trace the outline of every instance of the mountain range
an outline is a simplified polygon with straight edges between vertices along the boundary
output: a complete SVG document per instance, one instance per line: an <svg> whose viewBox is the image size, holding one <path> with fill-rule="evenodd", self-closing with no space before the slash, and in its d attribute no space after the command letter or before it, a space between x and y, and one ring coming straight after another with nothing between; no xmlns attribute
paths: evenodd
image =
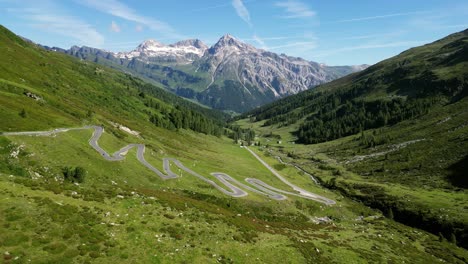
<svg viewBox="0 0 468 264"><path fill-rule="evenodd" d="M80 60L60 52L50 51L26 41L0 25L0 257L6 263L252 263L283 263L286 257L290 263L468 263L468 215L466 169L468 153L468 59L467 55L468 31L461 32L427 45L411 49L362 71L276 101L244 114L234 121L226 113L201 106L127 73L85 60ZM191 60L180 52L179 60ZM200 65L194 61L184 65L191 67ZM165 49L181 49L175 45Z"/></svg>
<svg viewBox="0 0 468 264"><path fill-rule="evenodd" d="M368 65L348 66L329 66L282 54L281 55L261 49L245 43L226 33L213 46L209 47L200 40L196 39L184 40L167 46L155 40L146 40L132 51L115 53L94 48L73 46L69 50L45 47L51 50L58 51L83 59L113 67L133 74L163 86L176 94L199 102L215 109L243 112L286 96L300 92L368 67Z"/></svg>

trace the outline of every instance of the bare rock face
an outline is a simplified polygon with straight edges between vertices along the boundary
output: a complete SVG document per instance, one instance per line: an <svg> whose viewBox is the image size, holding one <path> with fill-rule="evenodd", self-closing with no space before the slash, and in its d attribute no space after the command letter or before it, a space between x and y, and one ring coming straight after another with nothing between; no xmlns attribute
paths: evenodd
<svg viewBox="0 0 468 264"><path fill-rule="evenodd" d="M279 55L275 53L256 48L240 41L229 35L224 35L217 43L207 50L202 58L197 62L203 70L207 71L211 74L214 81L219 80L231 80L237 82L245 88L247 85L256 87L263 93L270 91L277 97L294 94L326 82L328 82L342 76L331 68L325 65L312 62L299 58L287 56L283 54ZM359 68L344 66L349 68L347 73L349 73L360 70L366 66Z"/></svg>
<svg viewBox="0 0 468 264"><path fill-rule="evenodd" d="M115 53L114 56L121 59L131 59L135 58L150 62L170 62L182 64L190 63L200 58L208 47L201 41L196 39L182 41L169 45L165 45L155 40L147 40L140 44L134 51Z"/></svg>
<svg viewBox="0 0 468 264"><path fill-rule="evenodd" d="M353 72L365 69L368 65L350 66L329 66L295 57L279 54L256 48L228 34L220 38L213 46L209 47L197 39L190 39L167 45L154 40L146 40L132 51L115 53L88 47L73 47L62 52L81 58L121 69L129 70L133 73L156 82L179 95L193 99L214 108L239 112L243 112L285 96L294 94L333 80ZM48 49L60 51L56 47Z"/></svg>

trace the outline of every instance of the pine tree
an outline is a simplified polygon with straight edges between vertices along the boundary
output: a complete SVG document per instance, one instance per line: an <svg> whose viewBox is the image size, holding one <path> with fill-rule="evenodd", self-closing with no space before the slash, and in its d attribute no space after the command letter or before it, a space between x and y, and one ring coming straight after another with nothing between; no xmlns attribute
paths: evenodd
<svg viewBox="0 0 468 264"><path fill-rule="evenodd" d="M80 167L76 167L74 171L74 181L80 183L84 182L86 174L86 170L84 168Z"/></svg>
<svg viewBox="0 0 468 264"><path fill-rule="evenodd" d="M394 216L392 208L390 207L388 211L388 218L390 219L394 219Z"/></svg>
<svg viewBox="0 0 468 264"><path fill-rule="evenodd" d="M457 240L455 234L452 232L450 236L450 242L456 245L457 244Z"/></svg>
<svg viewBox="0 0 468 264"><path fill-rule="evenodd" d="M440 242L446 241L445 240L445 239L442 233L440 232L438 233L439 241Z"/></svg>
<svg viewBox="0 0 468 264"><path fill-rule="evenodd" d="M20 111L19 115L23 118L26 118L27 116L27 114L24 108Z"/></svg>

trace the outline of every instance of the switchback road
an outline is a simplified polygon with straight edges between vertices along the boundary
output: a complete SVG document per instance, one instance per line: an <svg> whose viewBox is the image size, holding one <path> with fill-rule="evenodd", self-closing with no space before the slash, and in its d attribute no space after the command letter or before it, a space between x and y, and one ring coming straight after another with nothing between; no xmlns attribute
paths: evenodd
<svg viewBox="0 0 468 264"><path fill-rule="evenodd" d="M224 173L218 172L211 173L211 175L224 185L224 188L214 181L199 174L184 166L179 160L172 158L163 158L163 167L164 173L159 170L146 161L144 157L145 149L145 145L141 144L130 144L122 148L111 155L99 146L98 141L101 136L104 132L103 128L99 126L86 126L79 128L62 128L49 131L15 132L6 132L1 135L6 136L48 136L73 130L79 130L94 129L93 134L89 141L90 146L94 148L103 158L109 161L120 161L124 159L129 150L136 147L137 153L136 157L140 163L152 171L164 180L178 178L179 176L172 171L170 167L171 162L184 171L211 185L218 190L227 195L234 197L242 197L248 195L247 190L263 195L275 200L283 200L287 199L286 194L312 200L329 205L335 204L335 201L302 189L291 183L277 172L254 152L247 147L245 148L281 181L292 188L296 192L290 192L273 187L258 179L252 178L247 178L244 180L252 186L244 184Z"/></svg>

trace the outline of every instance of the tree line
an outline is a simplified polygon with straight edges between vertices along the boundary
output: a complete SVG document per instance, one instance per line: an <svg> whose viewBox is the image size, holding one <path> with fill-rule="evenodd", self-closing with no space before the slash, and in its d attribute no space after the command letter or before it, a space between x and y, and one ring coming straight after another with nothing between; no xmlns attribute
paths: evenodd
<svg viewBox="0 0 468 264"><path fill-rule="evenodd" d="M400 97L391 99L380 99L372 101L356 100L347 101L341 104L341 98L336 96L330 96L323 106L318 105L319 108L317 112L309 116L299 127L296 133L299 143L310 144L323 142L358 133L364 130L382 127L388 125L392 125L402 121L426 114L433 105L439 100L434 97L415 99L405 99Z"/></svg>
<svg viewBox="0 0 468 264"><path fill-rule="evenodd" d="M151 98L149 98L144 101L146 106L158 111L160 113L151 113L149 119L150 122L159 127L171 130L184 129L189 129L196 132L212 135L219 136L223 135L223 126L220 121L209 118L202 114L195 111L179 105L171 108Z"/></svg>
<svg viewBox="0 0 468 264"><path fill-rule="evenodd" d="M256 134L254 130L249 128L241 128L240 126L236 125L230 124L225 131L225 135L230 138L234 140L236 142L238 142L238 140L245 141L249 146L255 139Z"/></svg>
<svg viewBox="0 0 468 264"><path fill-rule="evenodd" d="M141 80L130 75L127 75L127 82L129 86L136 87L140 92L140 97L144 97L145 95L149 95L169 105L178 106L201 114L209 118L217 121L223 124L230 116L224 112L207 108L182 98L150 83L146 83Z"/></svg>
<svg viewBox="0 0 468 264"><path fill-rule="evenodd" d="M148 111L149 121L159 127L171 130L184 129L189 129L196 132L212 135L219 136L223 134L225 122L230 116L222 112L206 108L184 99L151 84L142 81L130 75L126 75L127 79L125 81L128 86L136 87L139 91L138 97L147 107L157 111Z"/></svg>

